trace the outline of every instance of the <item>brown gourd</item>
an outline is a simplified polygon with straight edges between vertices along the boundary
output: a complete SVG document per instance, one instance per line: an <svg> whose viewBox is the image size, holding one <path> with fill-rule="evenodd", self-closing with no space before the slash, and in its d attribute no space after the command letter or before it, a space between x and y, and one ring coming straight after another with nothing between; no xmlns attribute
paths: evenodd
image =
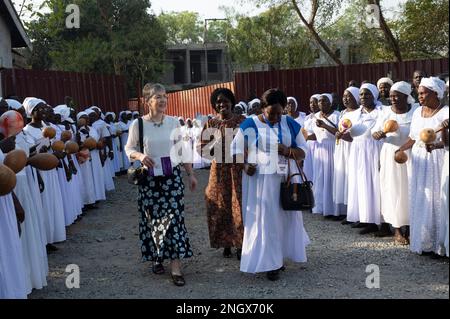
<svg viewBox="0 0 450 319"><path fill-rule="evenodd" d="M8 167L6 165L0 164L0 196L3 196L8 194L15 188L16 184L16 176L14 172Z"/></svg>
<svg viewBox="0 0 450 319"><path fill-rule="evenodd" d="M8 167L16 174L20 172L27 164L27 157L26 153L22 150L14 150L6 154L3 164Z"/></svg>
<svg viewBox="0 0 450 319"><path fill-rule="evenodd" d="M28 159L28 164L40 170L47 171L51 170L55 168L59 165L59 161L57 157L52 154L46 153L40 153Z"/></svg>

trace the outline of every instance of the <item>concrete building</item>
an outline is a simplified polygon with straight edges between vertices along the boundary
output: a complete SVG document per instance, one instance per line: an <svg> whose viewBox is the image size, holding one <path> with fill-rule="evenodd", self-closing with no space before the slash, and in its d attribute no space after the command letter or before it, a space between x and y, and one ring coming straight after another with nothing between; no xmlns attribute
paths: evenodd
<svg viewBox="0 0 450 319"><path fill-rule="evenodd" d="M169 67L162 79L162 81L166 86L169 91L174 91L193 88L218 83L232 81L232 73L230 59L227 50L226 44L222 43L207 43L206 45L202 44L177 45L168 47L166 59Z"/></svg>
<svg viewBox="0 0 450 319"><path fill-rule="evenodd" d="M31 43L12 3L10 0L1 0L0 3L0 70L7 68L12 68L16 66L15 57L19 57L13 49L18 48L23 48L25 47L31 49ZM0 97L2 94L1 75L0 77Z"/></svg>

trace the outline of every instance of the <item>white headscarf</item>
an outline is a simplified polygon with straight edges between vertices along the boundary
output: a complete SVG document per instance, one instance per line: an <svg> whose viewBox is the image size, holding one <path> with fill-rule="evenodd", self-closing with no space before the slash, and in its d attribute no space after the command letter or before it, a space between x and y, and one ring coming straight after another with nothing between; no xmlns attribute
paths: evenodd
<svg viewBox="0 0 450 319"><path fill-rule="evenodd" d="M351 86L353 87L349 87L344 91L346 91L350 92L356 101L357 105L360 105L360 99L359 95L360 89L356 87Z"/></svg>
<svg viewBox="0 0 450 319"><path fill-rule="evenodd" d="M297 100L293 97L287 97L287 101L288 101L292 100L294 103L296 107L296 109L298 109L298 105Z"/></svg>
<svg viewBox="0 0 450 319"><path fill-rule="evenodd" d="M248 107L248 105L243 101L241 101L237 104L240 105L241 105L242 109L243 109L244 113L247 113Z"/></svg>
<svg viewBox="0 0 450 319"><path fill-rule="evenodd" d="M12 99L5 99L5 100L8 104L10 110L18 110L23 107L21 103L16 100ZM3 98L0 98L0 102L1 100Z"/></svg>
<svg viewBox="0 0 450 319"><path fill-rule="evenodd" d="M427 78L422 78L420 85L425 87L437 93L438 98L441 99L444 97L445 90L446 90L445 86L445 82L440 79L436 77L431 77Z"/></svg>
<svg viewBox="0 0 450 319"><path fill-rule="evenodd" d="M23 106L24 106L27 116L27 117L31 118L31 115L35 107L41 103L47 104L46 103L44 100L33 97L28 97L24 99Z"/></svg>
<svg viewBox="0 0 450 319"><path fill-rule="evenodd" d="M375 102L375 104L379 97L379 92L376 86L370 83L364 83L360 88L360 92L364 89L368 89L372 94L374 98Z"/></svg>
<svg viewBox="0 0 450 319"><path fill-rule="evenodd" d="M92 106L88 109L94 110L98 110L98 112L102 113L101 109L99 107L95 106Z"/></svg>
<svg viewBox="0 0 450 319"><path fill-rule="evenodd" d="M261 104L261 103L260 99L256 98L254 99L253 100L249 102L248 107L248 111L252 110L254 105L254 104L259 103L257 104Z"/></svg>
<svg viewBox="0 0 450 319"><path fill-rule="evenodd" d="M327 97L331 105L332 103L333 105L333 98L331 94L325 93L318 96L321 96L319 97L325 96L323 97Z"/></svg>
<svg viewBox="0 0 450 319"><path fill-rule="evenodd" d="M140 115L138 111L133 111L132 114L135 115L135 114Z"/></svg>
<svg viewBox="0 0 450 319"><path fill-rule="evenodd" d="M114 122L116 118L116 114L113 112L107 112L105 115L105 119L108 115L112 115L113 119Z"/></svg>
<svg viewBox="0 0 450 319"><path fill-rule="evenodd" d="M55 114L57 114L61 115L61 121L67 121L71 123L73 123L73 121L70 117L70 112L71 114L70 108L66 105L58 105L53 109Z"/></svg>
<svg viewBox="0 0 450 319"><path fill-rule="evenodd" d="M313 98L318 100L320 98L321 94L315 94L311 96L310 99L310 100L313 99Z"/></svg>
<svg viewBox="0 0 450 319"><path fill-rule="evenodd" d="M386 83L390 85L391 87L394 84L392 80L391 79L387 77L382 77L384 78L380 78L377 83L377 88L379 89L381 84L384 83Z"/></svg>
<svg viewBox="0 0 450 319"><path fill-rule="evenodd" d="M86 109L84 112L88 115L93 114L91 113L95 113L97 112L90 108Z"/></svg>
<svg viewBox="0 0 450 319"><path fill-rule="evenodd" d="M412 88L410 83L403 81L399 81L392 85L390 91L394 91L402 93L408 96L407 101L408 104L413 104L415 103L415 99L411 96Z"/></svg>
<svg viewBox="0 0 450 319"><path fill-rule="evenodd" d="M87 116L88 118L88 113L84 112L79 112L77 115L77 120L78 120L83 116Z"/></svg>

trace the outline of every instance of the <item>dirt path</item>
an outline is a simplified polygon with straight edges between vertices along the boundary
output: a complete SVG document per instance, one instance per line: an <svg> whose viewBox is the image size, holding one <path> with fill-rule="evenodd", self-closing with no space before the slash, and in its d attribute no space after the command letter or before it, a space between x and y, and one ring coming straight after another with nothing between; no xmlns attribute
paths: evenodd
<svg viewBox="0 0 450 319"><path fill-rule="evenodd" d="M223 259L221 250L210 249L203 197L203 190L206 185L209 171L196 171L200 182L199 190L195 193L186 192L186 223L195 256L184 262L184 270L187 283L185 287L174 287L168 275L158 276L151 273L150 264L141 262L138 238L138 223L136 197L137 190L127 184L125 177L118 178L116 191L109 194L108 201L100 205L100 209L91 211L79 222L68 229L66 242L58 245L59 251L49 255L49 268L48 287L29 295L32 299L47 298L218 298L449 298L449 270L448 259L436 260L410 253L407 247L399 247L392 244L390 239L377 239L371 236L359 236L356 230L332 221L325 221L322 217L304 213L304 223L312 243L307 249L308 262L304 264L287 263L287 268L278 282L269 282L262 274L252 275L239 272L239 262L235 259ZM366 267L371 264L378 264L380 272L380 289L370 289L366 288ZM65 270L68 264L77 264L80 270L80 289L68 289L65 284L68 274Z"/></svg>

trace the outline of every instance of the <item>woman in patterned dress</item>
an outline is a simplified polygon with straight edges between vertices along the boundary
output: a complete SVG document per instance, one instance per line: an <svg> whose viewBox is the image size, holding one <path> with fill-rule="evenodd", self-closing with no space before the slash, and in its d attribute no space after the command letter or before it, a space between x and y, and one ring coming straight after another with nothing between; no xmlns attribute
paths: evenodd
<svg viewBox="0 0 450 319"><path fill-rule="evenodd" d="M139 160L147 170L148 174L143 182L139 187L138 204L140 215L139 230L140 234L142 257L143 261L150 261L155 262L151 270L156 274L164 274L163 261L168 258L171 262L171 273L174 284L181 287L186 283L181 270L181 259L188 258L193 255L184 221L184 186L181 173L180 160L171 156L171 149L178 144L179 140L172 138L179 135L180 125L178 119L164 114L167 108L167 97L165 87L159 84L147 84L143 90L144 99L149 106L150 112L143 117L143 150L140 149L139 136L139 121L134 121L130 127L127 145L125 149L128 157L132 160ZM192 165L185 162L184 167L188 176L190 189L195 190L197 182L193 172Z"/></svg>
<svg viewBox="0 0 450 319"><path fill-rule="evenodd" d="M237 249L236 256L240 259L243 236L243 229L241 203L242 193L242 164L233 164L233 162L227 159L228 155L226 141L231 144L233 130L239 128L240 124L245 120L245 116L239 115L233 113L233 108L236 103L234 95L229 89L223 88L218 88L211 94L211 104L213 108L218 114L218 116L209 120L205 125L202 132L200 146L204 152L208 152L202 148L210 142L208 132L204 133L207 129L216 130L220 130L221 137L218 144L221 146L221 154L213 154L213 159L210 172L209 182L205 192L210 242L212 248L224 248L223 255L226 259L232 256L231 246ZM227 140L225 137L226 132L230 133L230 137Z"/></svg>

